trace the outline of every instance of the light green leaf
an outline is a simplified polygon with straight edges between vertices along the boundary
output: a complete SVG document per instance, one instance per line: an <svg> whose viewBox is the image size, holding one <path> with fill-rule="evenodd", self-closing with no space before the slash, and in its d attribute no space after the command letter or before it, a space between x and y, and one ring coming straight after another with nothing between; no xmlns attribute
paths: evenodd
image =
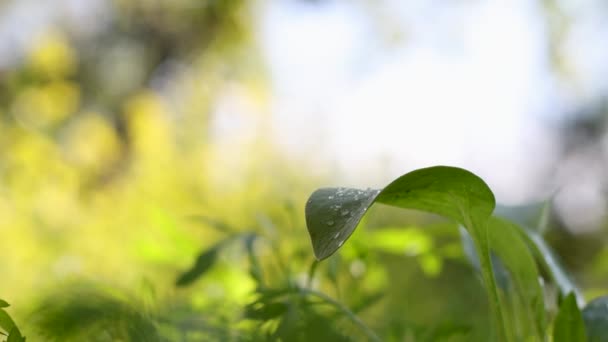
<svg viewBox="0 0 608 342"><path fill-rule="evenodd" d="M345 188L325 188L315 191L308 200L306 207L306 221L316 259L323 260L338 250L353 232L369 207L376 202L407 209L415 209L437 214L462 224L470 233L480 257L482 274L488 293L490 305L495 317L499 336L503 337L505 329L490 257L486 228L486 222L494 210L495 200L493 193L482 179L470 172L459 168L443 166L437 166L413 171L400 177L381 190L361 190Z"/></svg>
<svg viewBox="0 0 608 342"><path fill-rule="evenodd" d="M577 304L574 293L570 293L562 302L558 313L554 321L553 336L553 342L562 342L585 341L587 340L583 318Z"/></svg>
<svg viewBox="0 0 608 342"><path fill-rule="evenodd" d="M589 341L594 342L603 342L608 341L608 296L603 296L592 301L583 309L582 313Z"/></svg>
<svg viewBox="0 0 608 342"><path fill-rule="evenodd" d="M381 190L362 190L347 188L322 188L312 194L306 205L306 220L315 255L320 260L327 258L337 250L352 233L370 206L376 202L398 207L421 210L437 214L461 223L468 229L475 229L490 216L494 208L495 200L491 191L481 178L463 169L444 166L437 166L413 171L397 179Z"/></svg>
<svg viewBox="0 0 608 342"><path fill-rule="evenodd" d="M528 323L532 323L532 330L536 336L543 336L545 331L546 325L544 298L543 291L539 282L539 273L534 259L527 245L521 238L518 231L519 229L515 224L500 218L492 217L488 224L488 233L491 249L497 255L508 270L516 289L516 293L522 300L525 308L524 313L531 315L520 320L525 327Z"/></svg>

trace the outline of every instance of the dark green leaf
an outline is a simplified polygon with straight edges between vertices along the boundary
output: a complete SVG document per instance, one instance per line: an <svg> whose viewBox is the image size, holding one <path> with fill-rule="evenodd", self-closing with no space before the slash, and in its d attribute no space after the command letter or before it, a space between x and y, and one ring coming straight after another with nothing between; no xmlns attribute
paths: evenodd
<svg viewBox="0 0 608 342"><path fill-rule="evenodd" d="M517 295L522 297L526 310L523 311L531 316L521 320L523 324L529 323L536 323L533 326L536 336L543 336L546 326L545 317L544 294L539 282L539 275L535 261L526 244L521 238L516 225L501 218L493 217L488 221L488 237L492 251L496 253L509 271L517 290Z"/></svg>
<svg viewBox="0 0 608 342"><path fill-rule="evenodd" d="M555 319L553 331L554 342L562 342L585 341L587 340L586 336L585 327L581 313L578 307L574 293L570 293L562 302L558 313Z"/></svg>
<svg viewBox="0 0 608 342"><path fill-rule="evenodd" d="M3 308L11 306L5 301L1 299L0 300L0 308Z"/></svg>
<svg viewBox="0 0 608 342"><path fill-rule="evenodd" d="M341 188L324 188L316 191L312 194L306 205L306 218L308 230L311 238L315 255L319 261L328 257L341 247L344 242L352 233L365 213L367 209L375 200L379 192L378 190L361 190Z"/></svg>
<svg viewBox="0 0 608 342"><path fill-rule="evenodd" d="M247 234L244 238L244 242L247 253L249 260L250 274L255 281L260 285L264 285L263 279L263 275L262 268L260 264L259 260L255 252L255 242L258 236L252 232L251 234Z"/></svg>
<svg viewBox="0 0 608 342"><path fill-rule="evenodd" d="M320 260L325 259L336 251L352 233L369 207L375 202L403 208L416 209L438 214L458 222L470 229L486 220L492 213L495 203L494 196L484 181L468 171L453 167L437 166L413 171L395 180L382 190L361 190L346 188L322 188L312 194L306 205L306 220L315 255Z"/></svg>
<svg viewBox="0 0 608 342"><path fill-rule="evenodd" d="M214 264L217 258L219 251L223 245L222 241L211 248L207 250L202 252L197 258L196 262L190 269L179 276L176 282L176 286L185 286L190 284L196 280L208 271Z"/></svg>
<svg viewBox="0 0 608 342"><path fill-rule="evenodd" d="M594 342L604 342L608 341L608 296L603 296L592 301L586 306L582 312L583 317L589 341Z"/></svg>
<svg viewBox="0 0 608 342"><path fill-rule="evenodd" d="M10 332L6 341L7 342L24 342L26 341L25 337L22 336L21 333L17 327L18 326L14 326Z"/></svg>
<svg viewBox="0 0 608 342"><path fill-rule="evenodd" d="M272 303L266 303L262 305L257 304L247 306L245 310L244 316L249 319L254 320L260 320L264 321L276 318L282 315L287 311L288 307L286 303L280 302L274 302Z"/></svg>
<svg viewBox="0 0 608 342"><path fill-rule="evenodd" d="M1 328L7 332L10 332L15 325L14 321L12 319L8 314L7 312L2 309L0 309L0 328Z"/></svg>

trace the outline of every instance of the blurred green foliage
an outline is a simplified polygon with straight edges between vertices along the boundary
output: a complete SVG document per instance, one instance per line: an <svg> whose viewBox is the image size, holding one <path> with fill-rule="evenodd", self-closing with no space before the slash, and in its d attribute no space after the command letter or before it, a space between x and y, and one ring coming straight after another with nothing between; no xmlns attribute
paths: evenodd
<svg viewBox="0 0 608 342"><path fill-rule="evenodd" d="M22 62L0 72L0 240L2 244L0 293L12 306L1 311L11 315L29 341L167 341L249 340L318 341L362 340L370 337L370 328L387 341L486 340L490 334L487 304L480 281L464 255L457 227L431 216L385 208L372 209L360 229L339 252L323 263L314 263L304 222L304 200L313 188L331 176L329 171L312 172L278 152L268 138L266 114L251 114L259 125L254 135L226 143L213 137L214 110L220 96L228 91L244 98L251 113L266 113L268 87L263 65L253 44L251 10L245 0L201 1L177 1L113 0L110 21L97 32L84 34L58 24L37 37ZM597 260L600 275L608 269L605 255Z"/></svg>

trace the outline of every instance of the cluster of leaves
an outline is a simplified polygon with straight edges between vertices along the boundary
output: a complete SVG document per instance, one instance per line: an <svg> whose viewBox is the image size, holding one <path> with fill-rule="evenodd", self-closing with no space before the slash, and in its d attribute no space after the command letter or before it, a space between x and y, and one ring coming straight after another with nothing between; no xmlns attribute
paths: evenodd
<svg viewBox="0 0 608 342"><path fill-rule="evenodd" d="M495 207L493 194L482 180L465 170L448 167L436 167L414 171L401 177L382 190L334 188L321 189L313 193L306 206L306 220L316 258L327 262L311 261L298 231L303 227L297 222L284 237L276 233L277 228L269 217L259 216L257 226L244 230L204 216L194 219L214 229L219 238L200 252L190 267L177 276L174 283L178 291L148 304L113 288L80 285L61 288L47 296L30 320L32 329L47 340L137 341L274 340L292 341L407 340L426 341L449 340L545 340L550 334L554 341L604 341L608 325L608 297L601 297L586 305L581 294L544 241L539 228L546 221L547 207L544 203L523 207ZM468 261L478 273L487 291L488 302L495 319L491 330L480 332L480 326L465 321L433 316L434 323L410 322L408 316L419 315L388 291L378 274L391 267L386 261L374 265L375 254L402 255L404 251L418 262L421 270L430 277L437 277L443 259ZM433 223L424 228L414 226L360 231L351 237L367 211L376 202L393 206L421 210L441 215L456 223ZM203 293L206 302L202 305L196 303L197 293L213 290L214 273L224 269L227 263L243 266L253 286L242 301ZM426 232L456 240L462 254L455 254L453 246L433 239ZM397 306L404 318L392 313L391 302ZM470 314L475 316L475 304L470 303ZM2 328L8 332L13 327L3 322ZM300 242L292 245L290 235Z"/></svg>
<svg viewBox="0 0 608 342"><path fill-rule="evenodd" d="M463 226L463 244L472 263L477 266L485 286L491 311L495 320L494 338L507 341L532 340L543 341L551 332L554 341L604 341L608 335L608 296L598 298L583 308L582 315L578 305L584 305L584 299L562 269L547 245L537 231L525 226L531 222L525 219L531 208L501 208L497 210L493 193L484 181L468 171L459 168L439 166L413 171L397 179L381 190L362 190L346 188L322 188L312 194L306 206L306 220L315 255L321 261L336 252L353 233L369 207L376 202L402 208L420 210L440 215ZM548 316L545 300L547 283L555 284L560 291L555 299L559 308L552 323ZM541 266L547 276L543 278L537 264ZM537 227L544 221L541 214Z"/></svg>

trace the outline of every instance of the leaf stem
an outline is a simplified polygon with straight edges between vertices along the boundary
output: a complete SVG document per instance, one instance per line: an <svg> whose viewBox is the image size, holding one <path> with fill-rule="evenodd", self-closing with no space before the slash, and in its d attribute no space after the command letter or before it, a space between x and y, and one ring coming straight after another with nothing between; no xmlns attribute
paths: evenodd
<svg viewBox="0 0 608 342"><path fill-rule="evenodd" d="M487 237L487 231L484 226L481 231L473 229L471 230L475 230L475 235L473 238L480 260L480 266L482 275L487 292L490 308L493 315L498 335L498 339L502 341L506 341L506 329L505 322L500 304L496 280L495 281L494 273Z"/></svg>

